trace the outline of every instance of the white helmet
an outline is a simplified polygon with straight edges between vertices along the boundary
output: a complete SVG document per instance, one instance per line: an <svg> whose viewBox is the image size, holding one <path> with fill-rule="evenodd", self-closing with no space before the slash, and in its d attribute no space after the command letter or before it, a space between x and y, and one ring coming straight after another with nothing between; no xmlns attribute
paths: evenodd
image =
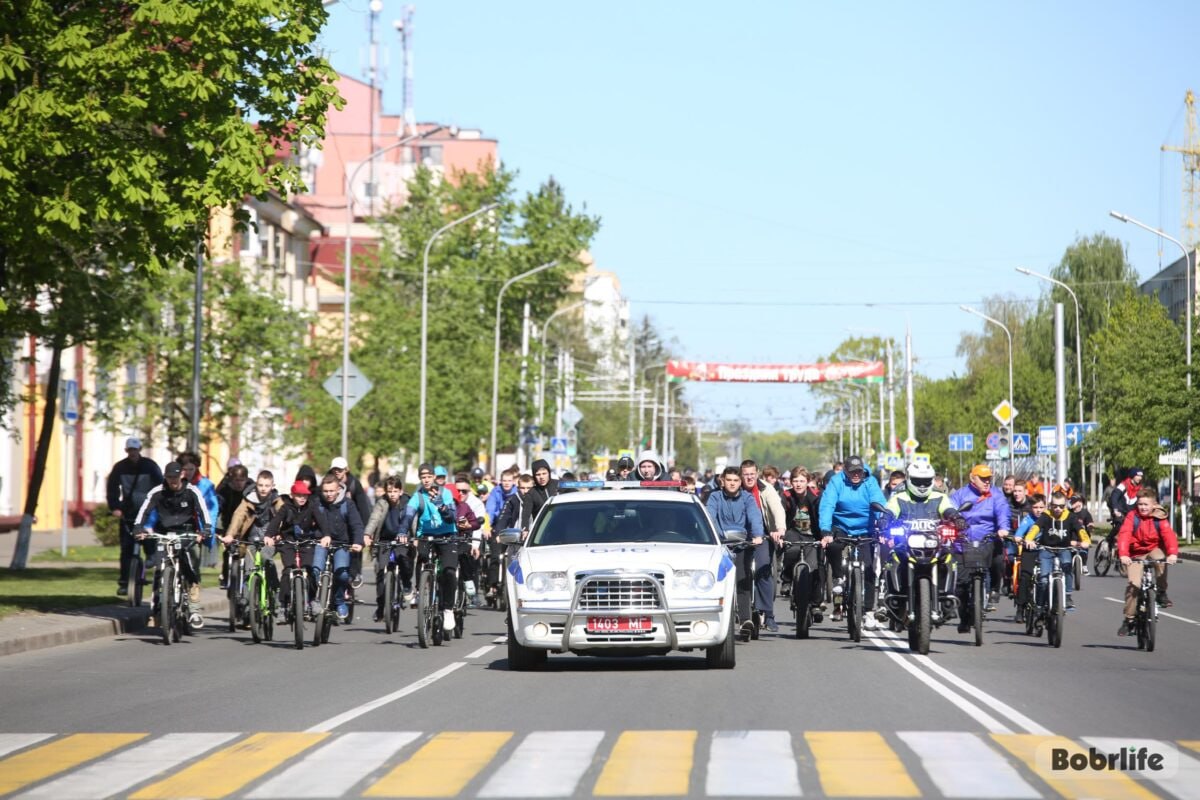
<svg viewBox="0 0 1200 800"><path fill-rule="evenodd" d="M935 473L931 465L926 462L913 462L908 467L906 473L906 483L908 491L913 497L923 499L928 497L931 491Z"/></svg>

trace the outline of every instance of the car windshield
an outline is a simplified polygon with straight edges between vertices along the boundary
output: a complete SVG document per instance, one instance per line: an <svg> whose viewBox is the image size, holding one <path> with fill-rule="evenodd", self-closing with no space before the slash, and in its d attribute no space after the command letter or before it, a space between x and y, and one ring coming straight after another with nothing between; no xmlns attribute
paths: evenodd
<svg viewBox="0 0 1200 800"><path fill-rule="evenodd" d="M665 502L648 500L625 500L614 498L549 506L530 537L529 545L536 546L653 542L709 545L718 543L701 509L694 503Z"/></svg>

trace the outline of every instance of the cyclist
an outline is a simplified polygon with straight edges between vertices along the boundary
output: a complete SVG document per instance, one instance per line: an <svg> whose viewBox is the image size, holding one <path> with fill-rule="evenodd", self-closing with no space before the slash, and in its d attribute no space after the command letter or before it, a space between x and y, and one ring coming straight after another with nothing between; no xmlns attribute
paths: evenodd
<svg viewBox="0 0 1200 800"><path fill-rule="evenodd" d="M949 516L962 519L946 494L933 490L935 472L929 462L913 462L908 466L905 474L906 480L903 488L893 492L885 505L884 527L890 526L893 521L900 523L908 530L935 535L942 519ZM907 570L899 566L907 556L907 541L892 542L893 552L889 569L895 579L889 583L899 595L906 596L908 591Z"/></svg>
<svg viewBox="0 0 1200 800"><path fill-rule="evenodd" d="M1054 547L1086 547L1090 540L1080 520L1068 507L1066 491L1061 487L1055 487L1046 510L1024 536L1027 547L1037 548L1039 544ZM1074 577L1071 565L1072 553L1068 550L1058 552L1042 551L1039 555L1040 573L1037 586L1039 605L1045 600L1048 578L1056 558L1065 573L1066 591L1066 609L1070 610L1075 608L1072 594Z"/></svg>
<svg viewBox="0 0 1200 800"><path fill-rule="evenodd" d="M220 511L216 526L218 539L225 541L234 513L241 504L249 483L248 468L236 458L232 458L228 464L226 473L215 489ZM227 588L228 557L221 560L221 571L219 585L222 590ZM228 545L226 545L225 556L228 552Z"/></svg>
<svg viewBox="0 0 1200 800"><path fill-rule="evenodd" d="M632 476L634 480L651 481L663 480L667 479L667 473L657 454L652 450L644 450L638 457L636 475Z"/></svg>
<svg viewBox="0 0 1200 800"><path fill-rule="evenodd" d="M528 497L528 523L532 523L549 498L558 494L558 481L552 478L548 462L543 459L533 461L532 472L534 479L534 485ZM528 529L529 525L523 523L522 527Z"/></svg>
<svg viewBox="0 0 1200 800"><path fill-rule="evenodd" d="M284 503L273 515L265 533L264 541L266 545L275 547L285 570L291 568L295 561L298 543L307 540L327 538L327 517L318 510L318 504L312 501L312 493L309 481L299 477L291 486L290 494L283 498ZM313 572L314 552L313 548L305 548L300 551L300 564L305 568L307 592L306 601L310 617L312 613L311 603L315 594L316 583ZM290 581L283 580L280 587L280 612L287 622L291 622L290 616L291 590Z"/></svg>
<svg viewBox="0 0 1200 800"><path fill-rule="evenodd" d="M992 488L993 471L985 464L978 464L970 470L968 483L950 496L952 505L958 508L969 502L970 506L963 514L967 521L966 538L971 541L977 541L988 535L993 534L1003 541L1010 533L1012 521L1012 513L1008 502L1002 493L993 493ZM989 543L988 547L991 566L988 577L988 610L995 610L995 603L998 599L998 588L1002 579L1003 559L995 558L1000 548ZM960 609L968 609L969 593L969 576L964 569L958 569L956 591ZM972 624L960 615L958 629L960 633L968 633ZM963 544L957 541L953 548L960 566Z"/></svg>
<svg viewBox="0 0 1200 800"><path fill-rule="evenodd" d="M889 475L887 484L883 489L884 496L890 498L894 493L904 490L906 483L907 476L905 471L901 470L893 470Z"/></svg>
<svg viewBox="0 0 1200 800"><path fill-rule="evenodd" d="M351 552L361 552L363 541L363 522L356 505L351 502L346 490L335 473L331 472L322 479L320 506L326 518L326 534L321 539L314 551L314 568L318 570L325 564L328 549L335 545L349 546L349 550L340 548L333 551L333 596L335 600L335 609L339 622L344 622L349 613L347 602L349 595L351 579Z"/></svg>
<svg viewBox="0 0 1200 800"><path fill-rule="evenodd" d="M402 545L407 543L409 530L401 526L410 497L405 493L401 476L391 475L382 481L383 492L376 502L364 530L363 540L364 546L369 549L374 542L395 542ZM376 610L373 621L380 622L384 619L384 599L385 583L383 577L389 561L389 549L381 547L376 556L375 574L376 578ZM407 548L395 549L405 606L410 605L412 600L412 562Z"/></svg>
<svg viewBox="0 0 1200 800"><path fill-rule="evenodd" d="M498 531L517 529L522 529L522 539L528 533L530 522L528 496L534 485L534 479L532 475L527 473L519 475L516 482L517 492L509 497L497 518L494 529Z"/></svg>
<svg viewBox="0 0 1200 800"><path fill-rule="evenodd" d="M1127 636L1131 632L1135 614L1138 593L1144 565L1133 563L1133 559L1164 559L1164 554L1168 564L1176 563L1179 550L1177 536L1157 501L1157 492L1152 488L1146 487L1139 490L1135 507L1125 518L1117 537L1117 552L1126 569L1128 582L1125 590L1123 622L1118 632L1118 636ZM1159 583L1156 602L1163 606L1171 606L1166 594L1166 585ZM1166 565L1156 563L1154 567L1160 580L1165 577Z"/></svg>
<svg viewBox="0 0 1200 800"><path fill-rule="evenodd" d="M233 511L231 519L221 538L227 552L238 542L261 539L265 534L271 519L283 506L284 502L275 488L273 473L267 470L258 472L254 486L248 486ZM279 587L273 559L264 559L267 583L273 592ZM222 586L227 576L228 560L224 559Z"/></svg>
<svg viewBox="0 0 1200 800"><path fill-rule="evenodd" d="M1094 531L1094 518L1086 507L1087 497L1081 493L1074 493L1068 499L1068 504L1072 511L1079 519L1082 525L1087 532L1090 540ZM1085 549L1080 552L1084 575L1089 574L1088 558L1090 553L1090 549Z"/></svg>
<svg viewBox="0 0 1200 800"><path fill-rule="evenodd" d="M439 587L439 606L443 616L444 630L453 630L455 626L453 606L456 588L458 561L458 550L456 544L445 540L456 533L457 511L455 500L449 489L438 485L433 465L425 462L417 469L421 486L408 503L401 529L405 531L415 518L419 565L430 561L435 552L441 562L442 572L437 578Z"/></svg>
<svg viewBox="0 0 1200 800"><path fill-rule="evenodd" d="M200 473L201 459L197 453L188 451L179 454L176 460L182 466L184 482L197 487L205 501L210 521L209 527L206 532L205 551L207 566L215 566L217 532L216 528L220 517L220 505L215 485L209 478Z"/></svg>
<svg viewBox="0 0 1200 800"><path fill-rule="evenodd" d="M852 455L845 460L841 469L827 475L826 485L820 497L819 514L819 526L830 562L835 600L833 621L841 621L842 615L840 597L844 590L844 570L842 559L845 545L833 542L834 527L849 537L866 537L870 543L859 549L865 565L864 611L875 608L875 541L871 536L876 514L871 508L872 503L883 505L887 502L876 480L869 475L860 456ZM864 628L873 629L877 626L872 614L864 613Z"/></svg>
<svg viewBox="0 0 1200 800"><path fill-rule="evenodd" d="M1116 532L1120 530L1127 514L1135 507L1144 479L1144 471L1140 468L1134 467L1127 470L1125 479L1119 483L1109 496L1108 504L1112 526L1111 538L1116 536Z"/></svg>
<svg viewBox="0 0 1200 800"><path fill-rule="evenodd" d="M634 469L635 465L631 456L623 455L618 459L616 467L617 480L634 480L630 476Z"/></svg>
<svg viewBox="0 0 1200 800"><path fill-rule="evenodd" d="M764 538L763 516L750 493L744 490L741 472L738 467L729 466L721 473L721 489L711 492L706 503L706 509L719 531L740 531L746 534L749 546L733 554L737 578L737 608L743 634L749 635L755 629L752 617L752 591L756 557Z"/></svg>
<svg viewBox="0 0 1200 800"><path fill-rule="evenodd" d="M201 492L195 485L184 482L184 470L181 463L172 461L163 470L164 481L148 493L135 520L135 527L143 529L136 537L142 539L157 528L167 531L191 530L195 537L195 542L186 546L180 561L180 571L188 587L191 614L189 621L193 629L204 627L200 606L199 561L196 544L204 540L205 530L212 531L213 522ZM154 605L157 609L157 590Z"/></svg>
<svg viewBox="0 0 1200 800"><path fill-rule="evenodd" d="M138 437L128 437L125 442L126 458L115 463L106 481L106 496L107 506L120 525L120 568L117 596L125 596L127 592L130 564L134 552L138 545L135 541L136 517L149 492L163 481L162 473L156 462L141 455L142 443ZM156 542L142 542L145 558L149 559L155 551Z"/></svg>
<svg viewBox="0 0 1200 800"><path fill-rule="evenodd" d="M364 523L370 516L373 509L371 501L360 480L352 473L348 471L348 461L341 456L333 458L329 471L337 477L341 486L345 489L347 497L357 510L360 520ZM361 586L362 560L361 549L351 553L350 570L355 590Z"/></svg>
<svg viewBox="0 0 1200 800"><path fill-rule="evenodd" d="M774 599L775 590L772 566L775 551L780 546L787 523L783 506L778 494L770 481L759 477L757 465L753 460L744 460L740 469L744 490L752 496L763 518L763 528L769 538L756 548L755 559L755 591L758 608L765 614L764 628L773 633L779 632L774 615Z"/></svg>
<svg viewBox="0 0 1200 800"><path fill-rule="evenodd" d="M816 540L819 529L819 499L809 488L810 475L806 469L798 465L789 470L790 488L785 490L782 500L785 511L786 529L783 539L788 542L807 542ZM816 549L810 546L784 550L782 565L782 595L789 596L795 566L802 558L816 578L813 582L813 599L820 597L821 590ZM820 614L814 614L814 621L820 622Z"/></svg>
<svg viewBox="0 0 1200 800"><path fill-rule="evenodd" d="M475 495L467 473L461 472L455 475L455 484L459 494L459 498L456 509L456 525L459 535L472 535L472 545L469 553L460 554L460 574L463 579L468 602L475 607L481 607L484 603L477 590L476 580L479 573L479 559L484 540L491 538L491 530L484 505Z"/></svg>
<svg viewBox="0 0 1200 800"><path fill-rule="evenodd" d="M1018 609L1024 609L1030 601L1031 583L1033 579L1033 570L1039 556L1035 549L1028 548L1020 549L1019 544L1037 521L1046 512L1046 498L1039 493L1030 497L1030 509L1018 523L1015 534L1006 541L1006 547L1014 558L1020 551L1016 597L1015 601Z"/></svg>
<svg viewBox="0 0 1200 800"><path fill-rule="evenodd" d="M494 530L499 530L496 525L497 520L507 500L517 492L516 481L520 469L514 465L504 470L500 476L500 483L487 494L485 504L485 509L489 520Z"/></svg>

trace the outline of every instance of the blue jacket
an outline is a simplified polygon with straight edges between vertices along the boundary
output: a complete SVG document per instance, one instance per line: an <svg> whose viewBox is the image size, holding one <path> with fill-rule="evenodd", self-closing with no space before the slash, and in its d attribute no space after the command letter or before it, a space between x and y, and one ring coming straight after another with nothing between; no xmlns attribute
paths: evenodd
<svg viewBox="0 0 1200 800"><path fill-rule="evenodd" d="M518 488L515 481L509 491L506 493L501 485L496 485L488 495L485 504L485 508L488 515L490 524L494 529L499 514L502 510L507 499L518 493Z"/></svg>
<svg viewBox="0 0 1200 800"><path fill-rule="evenodd" d="M835 526L844 531L846 535L855 536L865 535L871 532L876 514L870 507L873 502L884 506L887 501L875 478L869 474L855 486L846 480L844 472L837 472L830 479L820 497L820 530L831 535Z"/></svg>
<svg viewBox="0 0 1200 800"><path fill-rule="evenodd" d="M208 512L209 534L209 547L214 546L216 531L216 525L219 520L220 505L215 485L210 479L197 473L197 477L193 484L199 492L205 503Z"/></svg>
<svg viewBox="0 0 1200 800"><path fill-rule="evenodd" d="M992 490L986 498L970 483L951 494L951 501L956 508L969 500L973 505L962 514L969 526L966 532L967 538L972 541L977 541L987 534L995 533L999 530L1010 530L1011 522L1011 507L1002 492Z"/></svg>
<svg viewBox="0 0 1200 800"><path fill-rule="evenodd" d="M407 504L404 520L401 525L401 530L407 530L411 520L414 515L417 519L416 537L453 534L458 531L454 520L457 504L448 488L442 487L440 497L436 502L431 500L426 490L418 488ZM446 506L451 510L452 521L445 522L439 510L439 506Z"/></svg>
<svg viewBox="0 0 1200 800"><path fill-rule="evenodd" d="M762 514L757 505L752 494L741 489L732 497L727 496L722 489L710 493L706 504L706 508L719 533L728 530L736 530L745 532L749 538L763 537L764 533Z"/></svg>

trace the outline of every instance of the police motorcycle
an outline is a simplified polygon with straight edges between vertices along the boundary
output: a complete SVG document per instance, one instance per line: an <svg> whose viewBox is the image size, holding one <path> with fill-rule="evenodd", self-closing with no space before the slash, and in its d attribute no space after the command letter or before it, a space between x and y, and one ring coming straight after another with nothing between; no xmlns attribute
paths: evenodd
<svg viewBox="0 0 1200 800"><path fill-rule="evenodd" d="M894 631L906 630L911 651L924 655L928 654L932 629L956 618L958 601L955 592L955 571L951 548L965 522L960 513L971 507L968 503L958 509L948 509L945 516L921 519L894 520L882 534L890 549L890 567L887 571L887 592L884 598L884 610ZM876 503L871 505L878 513L885 511L884 507Z"/></svg>

